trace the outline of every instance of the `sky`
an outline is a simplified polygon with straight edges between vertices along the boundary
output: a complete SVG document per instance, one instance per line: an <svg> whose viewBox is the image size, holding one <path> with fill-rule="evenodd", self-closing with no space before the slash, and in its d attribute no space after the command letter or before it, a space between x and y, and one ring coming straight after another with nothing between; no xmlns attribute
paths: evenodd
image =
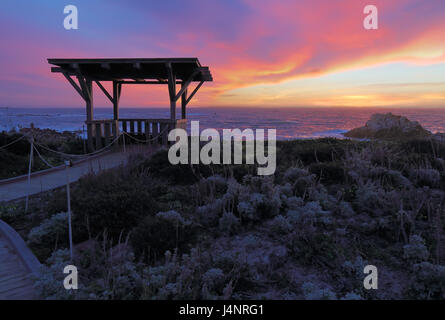
<svg viewBox="0 0 445 320"><path fill-rule="evenodd" d="M2 0L0 14L0 107L83 107L82 99L61 75L51 73L46 58L103 58L198 57L202 65L209 66L214 79L214 83L205 83L189 105L196 107L241 106L264 107L334 107L338 106L359 107L445 107L445 0L191 0L127 0ZM162 86L125 86L122 94L121 107L158 107L168 105L167 88ZM363 27L364 9L370 3L378 8L379 29L367 30ZM64 30L64 7L71 4L78 8L78 30ZM95 106L108 106L108 102L99 89L95 89Z"/></svg>

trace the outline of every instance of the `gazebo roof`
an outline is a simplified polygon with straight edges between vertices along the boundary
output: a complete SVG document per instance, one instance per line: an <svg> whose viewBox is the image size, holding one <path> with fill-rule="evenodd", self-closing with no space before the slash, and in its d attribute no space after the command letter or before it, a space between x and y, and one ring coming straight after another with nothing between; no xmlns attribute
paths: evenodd
<svg viewBox="0 0 445 320"><path fill-rule="evenodd" d="M98 81L117 81L132 80L143 83L146 80L157 80L164 83L168 78L169 69L173 71L177 80L186 81L190 80L202 82L209 81L213 81L209 68L200 64L198 58L113 58L111 59L47 59L49 63L58 67L51 67L51 72L58 72L70 75L81 75L87 78Z"/></svg>

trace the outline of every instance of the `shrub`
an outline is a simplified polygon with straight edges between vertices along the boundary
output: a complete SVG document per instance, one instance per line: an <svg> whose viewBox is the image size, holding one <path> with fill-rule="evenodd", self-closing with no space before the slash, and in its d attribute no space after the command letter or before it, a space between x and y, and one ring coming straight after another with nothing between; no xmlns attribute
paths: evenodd
<svg viewBox="0 0 445 320"><path fill-rule="evenodd" d="M221 292L223 288L222 285L223 285L225 281L225 277L224 273L221 269L217 268L211 268L203 274L202 280L207 290L213 291L217 291Z"/></svg>
<svg viewBox="0 0 445 320"><path fill-rule="evenodd" d="M38 296L43 299L53 300L58 299L64 299L62 300L73 299L76 297L77 290L66 290L63 285L63 281L66 275L63 272L65 266L71 264L69 251L66 249L54 251L47 261L47 266L43 265L40 271L40 276L36 280L34 287Z"/></svg>
<svg viewBox="0 0 445 320"><path fill-rule="evenodd" d="M329 235L321 233L315 233L301 234L295 231L289 235L287 242L287 247L295 258L301 263L305 265L321 265L324 267L334 268L339 256L338 249L334 241Z"/></svg>
<svg viewBox="0 0 445 320"><path fill-rule="evenodd" d="M237 209L241 219L242 223L251 222L256 222L273 217L278 214L281 206L281 201L278 194L274 193L268 196L261 193L253 192L255 193L241 194L240 196L241 200L238 204Z"/></svg>
<svg viewBox="0 0 445 320"><path fill-rule="evenodd" d="M420 299L445 299L445 266L439 265L434 265L428 262L421 262L421 263L414 265L414 279L411 287L411 291L414 297Z"/></svg>
<svg viewBox="0 0 445 320"><path fill-rule="evenodd" d="M311 164L309 168L310 172L314 174L319 178L320 178L323 183L327 183L331 184L333 183L338 184L342 183L345 179L345 170L343 166L343 162L338 161L336 162L324 162Z"/></svg>
<svg viewBox="0 0 445 320"><path fill-rule="evenodd" d="M308 176L310 174L308 170L296 167L292 167L287 169L284 174L284 180L288 182L293 183L299 178Z"/></svg>
<svg viewBox="0 0 445 320"><path fill-rule="evenodd" d="M328 288L321 288L317 285L314 284L310 282L304 282L302 286L303 293L306 300L335 300L337 299L335 293L333 292Z"/></svg>
<svg viewBox="0 0 445 320"><path fill-rule="evenodd" d="M165 180L165 179L174 184L189 185L197 182L201 176L210 176L211 172L209 166L200 164L198 165L183 164L173 165L169 163L167 150L162 150L157 152L149 159L140 164L140 169L148 169L156 177Z"/></svg>
<svg viewBox="0 0 445 320"><path fill-rule="evenodd" d="M19 220L21 220L26 217L26 215L25 210L21 210L17 205L11 204L7 204L9 205L1 205L0 208L0 220L2 220L9 224L16 222Z"/></svg>
<svg viewBox="0 0 445 320"><path fill-rule="evenodd" d="M116 299L120 300L127 299L137 299L140 297L142 285L140 272L137 269L138 266L132 262L133 258L132 254L124 248L126 244L122 244L120 250L110 247L106 239L100 248L94 240L92 250L81 251L77 251L73 261L70 261L68 250L58 250L53 253L41 270L41 276L36 280L35 287L39 297L43 299ZM66 275L62 272L67 265L75 265L78 269L78 290L66 290L63 285L63 281ZM113 249L119 253L113 256Z"/></svg>
<svg viewBox="0 0 445 320"><path fill-rule="evenodd" d="M160 212L156 214L156 217L163 219L170 222L174 225L181 226L187 224L186 220L181 216L181 214L174 210L169 210L171 211L164 212Z"/></svg>
<svg viewBox="0 0 445 320"><path fill-rule="evenodd" d="M76 233L78 241L85 240L92 236L96 236L106 230L112 238L117 239L122 232L127 232L137 225L144 216L150 215L154 215L158 208L158 204L153 197L153 189L157 183L148 177L136 175L130 175L122 169L115 169L117 170L102 173L97 176L91 176L81 179L77 187L73 188L72 199L73 217L75 221L74 226L78 229Z"/></svg>
<svg viewBox="0 0 445 320"><path fill-rule="evenodd" d="M35 250L38 255L42 257L47 257L51 253L52 249L60 247L64 248L68 243L68 213L60 213L54 215L48 219L44 220L40 225L32 229L28 235L28 245Z"/></svg>
<svg viewBox="0 0 445 320"><path fill-rule="evenodd" d="M131 243L137 258L141 257L147 261L151 261L163 256L166 251L173 251L176 249L182 251L186 250L188 245L192 243L195 239L195 228L190 223L182 223L180 216L170 212L167 215L166 213L158 214L156 217L148 216L143 219L138 226L134 228L131 234Z"/></svg>
<svg viewBox="0 0 445 320"><path fill-rule="evenodd" d="M411 170L410 175L411 179L415 181L420 186L425 186L436 187L439 185L441 178L439 171L432 169L425 168L421 168L419 169L415 169Z"/></svg>
<svg viewBox="0 0 445 320"><path fill-rule="evenodd" d="M388 205L385 202L385 191L381 187L374 183L370 182L359 186L355 192L356 196L354 203L358 213L366 213L372 216L381 216L384 212L385 208L387 209Z"/></svg>
<svg viewBox="0 0 445 320"><path fill-rule="evenodd" d="M231 212L224 212L223 216L219 219L219 229L224 232L230 234L234 234L240 227L240 222L238 218Z"/></svg>
<svg viewBox="0 0 445 320"><path fill-rule="evenodd" d="M163 300L168 299L191 299L210 298L209 290L216 289L224 279L220 269L211 269L209 259L205 259L198 249L192 249L190 255L185 254L180 257L176 253L172 254L168 250L165 255L165 263L159 266L146 268L144 271L145 286L143 298L146 299Z"/></svg>
<svg viewBox="0 0 445 320"><path fill-rule="evenodd" d="M340 201L336 207L334 211L337 214L342 217L346 217L345 218L354 216L355 214L355 213L350 203L349 202L341 201Z"/></svg>
<svg viewBox="0 0 445 320"><path fill-rule="evenodd" d="M429 256L429 253L427 247L425 246L425 242L423 238L418 235L414 235L410 237L410 239L409 244L404 245L403 250L403 254L404 258L410 261L415 262L419 262L427 260Z"/></svg>
<svg viewBox="0 0 445 320"><path fill-rule="evenodd" d="M363 299L360 295L353 292L349 292L342 298L340 299L343 300L361 300Z"/></svg>
<svg viewBox="0 0 445 320"><path fill-rule="evenodd" d="M210 227L214 227L218 225L219 219L224 211L225 203L224 199L216 199L203 206L196 207L196 214L200 223L205 226Z"/></svg>
<svg viewBox="0 0 445 320"><path fill-rule="evenodd" d="M293 196L294 197L291 197L285 198L284 203L285 203L285 207L290 210L297 210L302 207L304 206L304 201L302 198Z"/></svg>
<svg viewBox="0 0 445 320"><path fill-rule="evenodd" d="M287 219L287 218L281 215L277 215L273 220L269 222L268 226L268 230L270 235L273 236L281 237L283 234L287 234L292 228L292 226Z"/></svg>
<svg viewBox="0 0 445 320"><path fill-rule="evenodd" d="M369 263L360 256L356 256L355 261L346 260L341 266L340 271L344 278L343 281L343 285L346 289L351 290L362 287L362 283L364 278L364 268Z"/></svg>
<svg viewBox="0 0 445 320"><path fill-rule="evenodd" d="M300 223L303 224L308 224L312 225L318 222L325 224L330 224L332 219L329 211L323 210L319 202L308 202L302 207L287 211L287 216L289 221L294 224Z"/></svg>

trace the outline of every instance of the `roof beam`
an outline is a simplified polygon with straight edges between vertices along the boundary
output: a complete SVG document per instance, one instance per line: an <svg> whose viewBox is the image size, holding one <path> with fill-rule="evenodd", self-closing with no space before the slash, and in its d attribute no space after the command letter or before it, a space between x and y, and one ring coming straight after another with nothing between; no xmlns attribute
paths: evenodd
<svg viewBox="0 0 445 320"><path fill-rule="evenodd" d="M196 87L187 99L186 101L186 105L190 102L193 97L197 92L204 82L205 81L201 81Z"/></svg>
<svg viewBox="0 0 445 320"><path fill-rule="evenodd" d="M108 98L113 104L113 99L112 97L99 81L95 81L95 82L102 91Z"/></svg>
<svg viewBox="0 0 445 320"><path fill-rule="evenodd" d="M86 81L84 77L80 75L78 75L77 78L80 85L84 94L85 99L87 102L92 101L92 94L88 88Z"/></svg>
<svg viewBox="0 0 445 320"><path fill-rule="evenodd" d="M172 66L170 62L169 61L166 65L168 80L168 86L170 99L172 102L175 98L176 93L174 88L174 84L173 81L175 81L173 74Z"/></svg>
<svg viewBox="0 0 445 320"><path fill-rule="evenodd" d="M125 84L155 84L164 85L169 83L165 81L135 81L127 81L121 80L123 81L117 81L118 83ZM180 81L176 81L176 84L180 84L181 83Z"/></svg>
<svg viewBox="0 0 445 320"><path fill-rule="evenodd" d="M175 99L177 101L187 89L188 87L191 83L196 75L198 75L201 71L200 69L196 69L190 76L187 80L181 87L180 91L176 94Z"/></svg>
<svg viewBox="0 0 445 320"><path fill-rule="evenodd" d="M71 76L64 72L63 73L63 74L65 77L74 88L85 101L87 100L87 99L84 94L82 90L79 86L71 77Z"/></svg>

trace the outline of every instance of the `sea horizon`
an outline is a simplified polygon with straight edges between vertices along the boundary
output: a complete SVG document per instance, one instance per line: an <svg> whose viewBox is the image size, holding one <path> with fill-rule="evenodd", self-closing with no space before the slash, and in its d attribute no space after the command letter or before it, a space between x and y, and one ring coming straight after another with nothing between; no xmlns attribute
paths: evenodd
<svg viewBox="0 0 445 320"><path fill-rule="evenodd" d="M364 125L374 113L389 113L405 116L410 120L417 121L426 129L434 133L445 132L445 108L435 107L422 108L404 107L260 107L231 107L192 107L187 110L188 127L190 131L190 121L199 121L201 130L207 128L214 128L218 130L239 128L240 129L276 129L278 140L301 139L328 137L343 138L343 134L349 130ZM33 123L36 128L45 129L52 129L58 131L75 131L85 136L85 108L79 107L1 107L0 112L0 131L8 131L28 127ZM169 107L122 107L120 111L120 118L169 118ZM113 108L97 107L94 111L94 120L113 118Z"/></svg>

